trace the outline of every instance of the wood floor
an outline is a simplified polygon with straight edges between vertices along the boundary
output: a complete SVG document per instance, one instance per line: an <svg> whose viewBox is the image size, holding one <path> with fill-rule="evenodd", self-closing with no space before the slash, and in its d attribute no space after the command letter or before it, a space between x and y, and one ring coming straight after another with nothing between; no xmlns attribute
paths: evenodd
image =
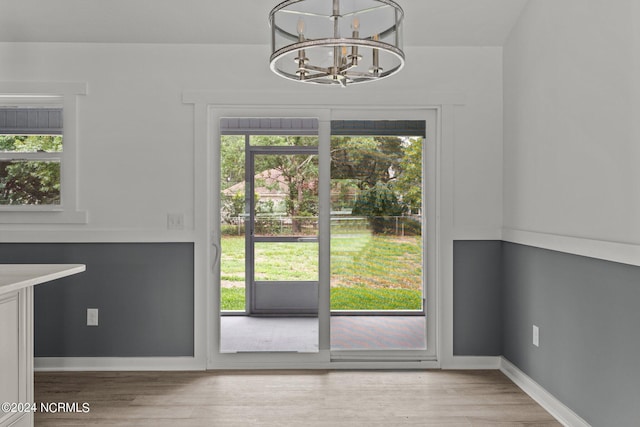
<svg viewBox="0 0 640 427"><path fill-rule="evenodd" d="M36 413L36 426L203 426L395 426L408 425L433 426L560 426L549 414L498 371L251 371L163 372L35 373L35 402L53 402L78 403L79 409L85 401L91 409L86 413Z"/></svg>

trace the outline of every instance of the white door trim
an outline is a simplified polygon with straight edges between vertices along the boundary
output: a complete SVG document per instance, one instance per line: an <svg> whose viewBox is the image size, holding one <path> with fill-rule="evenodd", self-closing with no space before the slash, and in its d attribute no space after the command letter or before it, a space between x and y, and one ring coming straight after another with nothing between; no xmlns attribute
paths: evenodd
<svg viewBox="0 0 640 427"><path fill-rule="evenodd" d="M453 176L454 106L463 104L464 96L460 94L438 94L431 103L428 95L416 97L415 93L393 100L382 106L371 103L346 104L323 108L326 104L319 102L315 105L295 105L292 97L273 95L274 104L246 105L247 94L239 97L234 94L184 92L183 103L194 104L195 174L195 207L195 357L199 360L205 359L207 369L247 368L268 366L279 367L293 367L289 355L261 354L253 361L250 354L243 354L241 363L232 362L240 355L219 354L219 307L214 303L220 300L219 287L213 284L214 274L218 274L219 249L216 238L220 232L220 222L212 220L220 208L219 198L213 196L219 177L213 172L220 169L219 157L211 155L219 148L220 135L219 122L220 117L317 117L320 121L319 137L330 134L330 121L359 111L374 119L376 115L386 113L385 119L400 117L410 119L416 114L423 117L429 112L435 116L428 127L434 134L429 136L434 164L427 165L435 171L435 178L428 181L431 201L428 205L428 217L433 219L427 233L435 237L433 243L427 247L427 256L433 266L426 270L435 277L429 280L433 287L429 299L433 307L429 309L428 336L432 341L429 348L435 347L434 357L424 362L390 362L395 368L404 367L415 369L416 366L445 367L453 362L453 258L452 250ZM319 368L339 367L330 359L328 334L329 316L328 311L329 297L320 292L320 325L326 332L320 336L320 353L301 360L298 354L295 359L305 366ZM371 364L367 362L344 362L353 368L365 368ZM376 362L376 366L392 366L383 362Z"/></svg>

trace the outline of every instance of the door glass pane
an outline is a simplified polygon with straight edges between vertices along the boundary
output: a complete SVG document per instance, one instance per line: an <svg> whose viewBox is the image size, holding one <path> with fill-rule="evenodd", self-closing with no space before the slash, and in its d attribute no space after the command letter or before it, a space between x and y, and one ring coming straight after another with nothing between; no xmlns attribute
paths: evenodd
<svg viewBox="0 0 640 427"><path fill-rule="evenodd" d="M245 305L245 166L245 136L221 136L221 196L221 243L220 265L221 293L220 310L225 311L245 311Z"/></svg>
<svg viewBox="0 0 640 427"><path fill-rule="evenodd" d="M422 237L422 137L354 137L340 136L332 137L331 198L331 310L377 311L398 310L405 311L421 311L423 302Z"/></svg>
<svg viewBox="0 0 640 427"><path fill-rule="evenodd" d="M254 273L256 281L318 281L318 242L257 242L255 245L255 268Z"/></svg>

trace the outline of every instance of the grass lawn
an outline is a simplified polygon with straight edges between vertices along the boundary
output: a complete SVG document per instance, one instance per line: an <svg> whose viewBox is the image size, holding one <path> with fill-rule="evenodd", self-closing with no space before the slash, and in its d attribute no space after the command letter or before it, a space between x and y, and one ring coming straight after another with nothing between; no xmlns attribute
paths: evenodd
<svg viewBox="0 0 640 427"><path fill-rule="evenodd" d="M304 243L272 243L258 242L255 246L255 276L257 280L265 281L280 280L318 280L318 244L314 242ZM221 271L221 281L235 282L243 286L245 278L245 258L244 254L245 244L244 237L229 237L225 236L222 240Z"/></svg>
<svg viewBox="0 0 640 427"><path fill-rule="evenodd" d="M375 236L365 232L349 234L333 234L331 241L331 309L336 310L420 310L422 302L421 279L422 274L420 236L399 237L395 236ZM261 280L318 280L317 243L258 243L256 247L256 279ZM244 310L244 236L222 238L221 279L224 285L221 291L221 310Z"/></svg>
<svg viewBox="0 0 640 427"><path fill-rule="evenodd" d="M228 288L221 288L221 310L245 310L245 287L230 287Z"/></svg>
<svg viewBox="0 0 640 427"><path fill-rule="evenodd" d="M331 289L331 310L421 310L421 292L418 290L400 289L385 289L383 288L373 289L361 287L335 287ZM245 287L230 287L221 289L221 310L244 310L245 306Z"/></svg>
<svg viewBox="0 0 640 427"><path fill-rule="evenodd" d="M400 288L405 289L420 290L422 270L421 247L421 240L419 236L400 237L396 236L372 235L368 233L356 234L333 234L331 240L331 275L332 287L360 287L393 289Z"/></svg>

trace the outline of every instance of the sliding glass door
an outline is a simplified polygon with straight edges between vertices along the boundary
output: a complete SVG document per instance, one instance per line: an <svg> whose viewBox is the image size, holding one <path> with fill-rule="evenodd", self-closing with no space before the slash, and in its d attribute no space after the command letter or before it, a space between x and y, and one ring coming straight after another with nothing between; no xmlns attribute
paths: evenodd
<svg viewBox="0 0 640 427"><path fill-rule="evenodd" d="M435 229L431 220L434 209L427 203L428 189L435 189L429 165L434 165L434 145L428 147L427 120L326 120L320 132L318 119L222 119L220 129L220 242L219 275L220 353L319 353L317 360L389 360L423 360L434 356L435 317L431 317L435 305L428 290L433 288L432 250L426 236Z"/></svg>
<svg viewBox="0 0 640 427"><path fill-rule="evenodd" d="M426 351L425 286L425 246L423 238L425 223L423 200L424 122L406 121L333 121L332 125L331 154L331 349L337 351L399 350L406 351Z"/></svg>

